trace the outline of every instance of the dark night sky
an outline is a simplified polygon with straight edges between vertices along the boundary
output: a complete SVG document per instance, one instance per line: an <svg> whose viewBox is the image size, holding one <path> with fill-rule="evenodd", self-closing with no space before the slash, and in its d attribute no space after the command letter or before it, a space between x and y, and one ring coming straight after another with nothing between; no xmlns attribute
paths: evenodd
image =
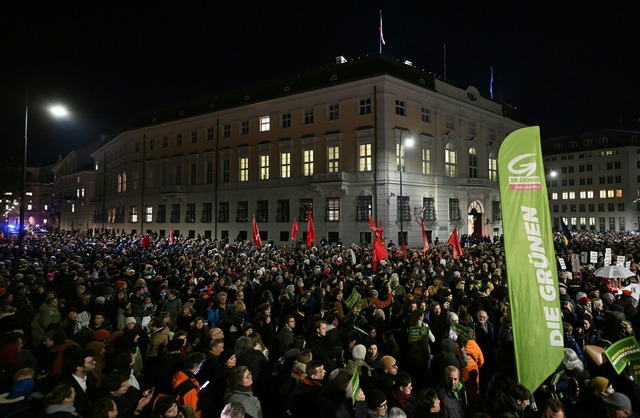
<svg viewBox="0 0 640 418"><path fill-rule="evenodd" d="M443 71L443 44L447 44L447 79L462 87L473 85L488 95L490 68L494 67L494 98L519 108L523 123L540 125L543 138L602 129L639 129L640 86L638 66L640 2L635 0L530 2L398 0L246 1L130 1L40 2L2 2L0 9L0 44L3 53L0 68L0 132L5 158L21 158L24 123L25 92L29 89L29 160L49 162L83 143L118 131L134 115L302 70L333 63L335 56L355 57L378 52L378 10L383 10L386 55L411 60L416 66L441 75ZM51 120L42 110L45 103L54 100L66 103L74 117L65 122Z"/></svg>

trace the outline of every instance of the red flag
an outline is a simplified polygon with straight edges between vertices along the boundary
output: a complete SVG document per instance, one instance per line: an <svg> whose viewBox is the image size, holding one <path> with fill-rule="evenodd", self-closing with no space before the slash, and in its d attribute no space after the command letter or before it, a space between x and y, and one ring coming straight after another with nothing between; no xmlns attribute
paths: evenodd
<svg viewBox="0 0 640 418"><path fill-rule="evenodd" d="M386 248L384 244L384 234L383 236L384 229L381 220L379 220L379 224L377 228L372 218L370 216L369 221L369 226L370 230L374 233L373 240L372 255L373 267L376 271L379 261L384 259L388 257L388 253Z"/></svg>
<svg viewBox="0 0 640 418"><path fill-rule="evenodd" d="M172 227L170 227L169 238L169 244L173 244L174 239L173 238L173 232Z"/></svg>
<svg viewBox="0 0 640 418"><path fill-rule="evenodd" d="M294 241L296 240L296 237L299 230L296 218L294 218L294 219L291 232L291 240Z"/></svg>
<svg viewBox="0 0 640 418"><path fill-rule="evenodd" d="M403 239L401 247L401 251L403 258L407 259L406 258L406 248L404 240Z"/></svg>
<svg viewBox="0 0 640 418"><path fill-rule="evenodd" d="M462 254L462 250L458 236L457 227L455 227L451 235L448 240L448 244L452 245L453 247L453 258L455 259L459 258Z"/></svg>
<svg viewBox="0 0 640 418"><path fill-rule="evenodd" d="M262 243L259 230L255 216L253 218L252 233L253 237L253 241L256 246L260 248L262 247Z"/></svg>
<svg viewBox="0 0 640 418"><path fill-rule="evenodd" d="M142 240L141 244L143 248L149 248L151 245L150 237L149 234L145 234L145 235Z"/></svg>
<svg viewBox="0 0 640 418"><path fill-rule="evenodd" d="M308 212L308 221L307 242L307 246L310 247L315 240L315 231L312 218L312 214L310 210Z"/></svg>
<svg viewBox="0 0 640 418"><path fill-rule="evenodd" d="M423 247L423 252L424 254L427 250L428 252L429 246L426 231L424 225L424 220L422 217L421 224L422 229Z"/></svg>

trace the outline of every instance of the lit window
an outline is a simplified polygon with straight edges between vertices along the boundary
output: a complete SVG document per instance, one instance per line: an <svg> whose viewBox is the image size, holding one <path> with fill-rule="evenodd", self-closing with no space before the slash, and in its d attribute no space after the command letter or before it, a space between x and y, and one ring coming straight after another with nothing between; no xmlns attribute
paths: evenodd
<svg viewBox="0 0 640 418"><path fill-rule="evenodd" d="M327 198L327 203L326 220L330 222L336 222L340 220L340 198Z"/></svg>
<svg viewBox="0 0 640 418"><path fill-rule="evenodd" d="M28 204L27 206L27 210L31 211L32 209L33 211L33 206L32 204Z"/></svg>
<svg viewBox="0 0 640 418"><path fill-rule="evenodd" d="M474 148L470 148L469 151L468 164L469 162L469 178L477 178L478 176L478 161L477 150Z"/></svg>
<svg viewBox="0 0 640 418"><path fill-rule="evenodd" d="M74 213L75 213L75 204L71 204L71 212Z"/></svg>
<svg viewBox="0 0 640 418"><path fill-rule="evenodd" d="M269 178L269 155L260 155L259 159L260 163L260 179L263 180L268 180Z"/></svg>
<svg viewBox="0 0 640 418"><path fill-rule="evenodd" d="M563 200L567 200L568 198L568 192L563 192L562 194L562 198Z"/></svg>
<svg viewBox="0 0 640 418"><path fill-rule="evenodd" d="M602 198L606 198L607 196L606 190L600 190L599 197Z"/></svg>
<svg viewBox="0 0 640 418"><path fill-rule="evenodd" d="M95 166L95 170L98 171L99 169L99 164L96 160Z"/></svg>
<svg viewBox="0 0 640 418"><path fill-rule="evenodd" d="M575 192L569 192L569 199L575 199Z"/></svg>
<svg viewBox="0 0 640 418"><path fill-rule="evenodd" d="M617 189L615 192L615 197L619 198L623 197L623 191L621 189Z"/></svg>
<svg viewBox="0 0 640 418"><path fill-rule="evenodd" d="M455 148L455 144L451 143L447 143L445 151L445 175L451 177L456 177L456 158L457 154Z"/></svg>
<svg viewBox="0 0 640 418"><path fill-rule="evenodd" d="M291 175L291 153L289 152L284 152L282 153L281 154L281 178L289 178Z"/></svg>
<svg viewBox="0 0 640 418"><path fill-rule="evenodd" d="M153 206L148 205L148 206L145 207L145 222L149 223L153 221Z"/></svg>
<svg viewBox="0 0 640 418"><path fill-rule="evenodd" d="M558 193L554 192L551 196L552 200L558 200Z"/></svg>
<svg viewBox="0 0 640 418"><path fill-rule="evenodd" d="M498 182L497 173L497 160L495 155L492 151L489 156L489 179L494 182Z"/></svg>
<svg viewBox="0 0 640 418"><path fill-rule="evenodd" d="M431 173L431 149L427 148L423 148L422 151L422 173L426 175L430 175Z"/></svg>
<svg viewBox="0 0 640 418"><path fill-rule="evenodd" d="M269 131L270 129L270 117L268 116L262 116L264 117L260 117L260 131L262 132Z"/></svg>
<svg viewBox="0 0 640 418"><path fill-rule="evenodd" d="M339 159L340 155L338 146L331 146L327 148L328 160L328 173L335 173L340 170Z"/></svg>
<svg viewBox="0 0 640 418"><path fill-rule="evenodd" d="M312 150L303 150L303 175L306 176L312 176L314 172L314 151Z"/></svg>
<svg viewBox="0 0 640 418"><path fill-rule="evenodd" d="M239 164L240 170L239 175L239 179L242 183L248 181L249 170L248 163L248 158L246 157L241 157L239 160Z"/></svg>
<svg viewBox="0 0 640 418"><path fill-rule="evenodd" d="M372 144L360 144L359 147L359 163L358 167L359 171L372 171ZM640 190L639 193L640 195Z"/></svg>

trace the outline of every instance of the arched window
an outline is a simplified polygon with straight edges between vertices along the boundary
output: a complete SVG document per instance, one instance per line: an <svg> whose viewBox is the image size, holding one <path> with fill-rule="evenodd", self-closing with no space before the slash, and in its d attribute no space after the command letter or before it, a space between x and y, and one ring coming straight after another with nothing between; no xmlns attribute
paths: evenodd
<svg viewBox="0 0 640 418"><path fill-rule="evenodd" d="M478 159L477 150L474 148L470 148L468 152L468 157L469 173L468 177L471 178L477 178L478 176Z"/></svg>
<svg viewBox="0 0 640 418"><path fill-rule="evenodd" d="M455 143L450 142L446 144L445 151L445 175L451 177L455 177L456 173L457 153L455 147Z"/></svg>

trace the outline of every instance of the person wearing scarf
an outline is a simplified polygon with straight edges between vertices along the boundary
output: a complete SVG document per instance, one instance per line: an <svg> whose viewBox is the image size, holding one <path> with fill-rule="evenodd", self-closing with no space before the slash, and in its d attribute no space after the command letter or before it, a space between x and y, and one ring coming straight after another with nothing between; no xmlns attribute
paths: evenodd
<svg viewBox="0 0 640 418"><path fill-rule="evenodd" d="M74 406L75 392L74 388L69 383L56 386L49 394L47 394L44 400L45 412L47 417L66 418L81 417L81 415L77 414Z"/></svg>
<svg viewBox="0 0 640 418"><path fill-rule="evenodd" d="M389 410L393 407L398 407L404 411L406 415L410 417L414 416L415 404L415 400L412 391L412 378L408 373L400 371L396 376L394 388L393 389L389 401L390 405Z"/></svg>

